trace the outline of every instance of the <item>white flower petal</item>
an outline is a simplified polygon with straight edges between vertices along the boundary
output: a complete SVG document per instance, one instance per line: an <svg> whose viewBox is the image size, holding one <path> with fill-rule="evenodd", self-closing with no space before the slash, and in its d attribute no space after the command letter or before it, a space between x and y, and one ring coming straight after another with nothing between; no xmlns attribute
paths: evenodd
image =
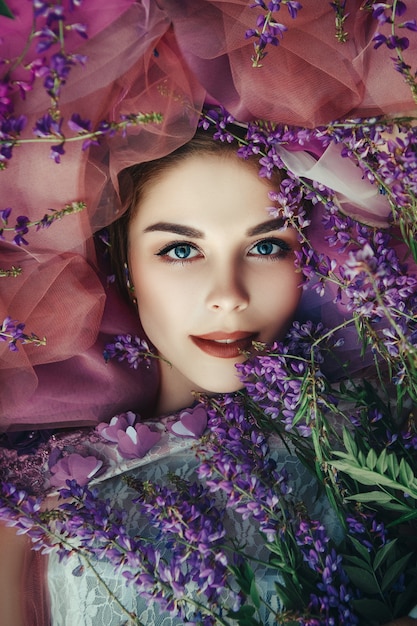
<svg viewBox="0 0 417 626"><path fill-rule="evenodd" d="M126 433L135 445L137 444L138 439L138 435L136 430L131 426L130 426L126 429Z"/></svg>
<svg viewBox="0 0 417 626"><path fill-rule="evenodd" d="M181 421L178 421L171 426L171 429L174 434L182 436L193 436L193 433L183 425Z"/></svg>

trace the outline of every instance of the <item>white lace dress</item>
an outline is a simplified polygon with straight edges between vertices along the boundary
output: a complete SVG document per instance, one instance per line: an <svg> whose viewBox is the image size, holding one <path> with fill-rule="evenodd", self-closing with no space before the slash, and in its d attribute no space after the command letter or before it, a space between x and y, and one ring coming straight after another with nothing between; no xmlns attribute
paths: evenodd
<svg viewBox="0 0 417 626"><path fill-rule="evenodd" d="M75 555L61 563L54 552L49 558L48 581L51 602L52 626L119 626L133 624L90 569L80 567L79 557ZM132 502L132 490L122 478L121 472L126 472L142 481L165 482L168 474L174 472L181 477L190 478L195 469L197 461L192 447L195 441L177 437L165 431L160 441L144 458L120 464L114 459L108 471L99 481L100 493L111 500L114 506L128 511L128 525L134 535L149 533L149 527ZM290 455L279 439L275 439L269 442L279 466L285 465L290 477L292 486L313 517L322 521L333 536L340 534L334 513L325 499L317 497L317 488L314 479L295 456ZM148 626L173 626L184 622L161 612L156 604L137 596L134 587L127 585L123 576L116 573L111 565L104 561L95 562L95 567L107 586L127 610L137 615L138 623ZM255 525L228 508L229 518L226 522L228 532L246 545L246 552L255 557L268 557L269 552L262 548L263 541ZM273 589L277 573L264 567L255 573L260 593L274 609L279 610L278 601ZM274 622L265 615L262 622L267 626Z"/></svg>

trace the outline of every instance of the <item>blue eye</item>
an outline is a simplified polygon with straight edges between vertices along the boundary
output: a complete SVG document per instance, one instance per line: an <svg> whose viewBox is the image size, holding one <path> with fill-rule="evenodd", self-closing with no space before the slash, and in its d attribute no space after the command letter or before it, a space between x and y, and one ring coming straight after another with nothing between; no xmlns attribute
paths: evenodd
<svg viewBox="0 0 417 626"><path fill-rule="evenodd" d="M265 241L258 244L254 247L260 255L270 255L277 251L278 246L269 241Z"/></svg>
<svg viewBox="0 0 417 626"><path fill-rule="evenodd" d="M263 240L257 243L250 249L249 254L251 256L255 256L272 257L276 258L285 256L287 252L291 251L291 247L286 241L278 239L266 239L268 240Z"/></svg>
<svg viewBox="0 0 417 626"><path fill-rule="evenodd" d="M170 261L186 261L194 258L200 255L200 251L190 244L186 243L174 243L164 248L157 253L157 256L161 256Z"/></svg>
<svg viewBox="0 0 417 626"><path fill-rule="evenodd" d="M186 244L187 245L178 245L171 249L171 250L166 254L172 258L183 259L189 258L191 254L192 250L190 245Z"/></svg>

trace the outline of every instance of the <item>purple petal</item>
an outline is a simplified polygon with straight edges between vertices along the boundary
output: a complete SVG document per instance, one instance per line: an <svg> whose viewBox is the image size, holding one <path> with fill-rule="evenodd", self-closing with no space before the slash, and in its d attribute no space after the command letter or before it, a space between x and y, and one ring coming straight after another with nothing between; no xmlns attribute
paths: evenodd
<svg viewBox="0 0 417 626"><path fill-rule="evenodd" d="M167 425L167 428L174 434L178 436L198 438L203 434L207 426L207 413L205 409L202 405L197 405L195 408L181 413L179 421Z"/></svg>
<svg viewBox="0 0 417 626"><path fill-rule="evenodd" d="M103 462L95 457L94 456L84 457L75 453L60 459L55 465L50 468L53 475L50 481L52 486L64 486L69 479L73 479L81 486L87 484L92 477L95 476L102 466Z"/></svg>
<svg viewBox="0 0 417 626"><path fill-rule="evenodd" d="M126 431L127 428L135 423L136 416L133 412L129 411L129 412L116 416L111 419L110 423L103 422L97 425L96 429L100 436L106 440L117 444L118 439L118 435L119 431Z"/></svg>
<svg viewBox="0 0 417 626"><path fill-rule="evenodd" d="M121 455L122 456L127 459L142 458L161 438L161 433L157 431L153 431L147 426L143 424L138 424L134 427L130 426L129 425L125 432L121 431L118 432L118 450Z"/></svg>

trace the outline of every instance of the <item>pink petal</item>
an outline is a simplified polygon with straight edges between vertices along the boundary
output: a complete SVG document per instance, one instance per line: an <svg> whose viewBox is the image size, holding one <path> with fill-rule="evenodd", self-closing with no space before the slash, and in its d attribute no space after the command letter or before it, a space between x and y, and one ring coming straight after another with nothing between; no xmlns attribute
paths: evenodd
<svg viewBox="0 0 417 626"><path fill-rule="evenodd" d="M66 484L66 480L73 479L81 486L84 486L99 470L104 465L102 461L93 456L83 457L80 455L75 453L59 460L55 465L51 467L51 472L53 475L50 482L55 486L62 486Z"/></svg>
<svg viewBox="0 0 417 626"><path fill-rule="evenodd" d="M141 458L158 442L161 436L161 432L151 431L148 426L142 424L137 424L134 428L129 426L125 432L119 431L118 436L118 451L125 459Z"/></svg>
<svg viewBox="0 0 417 626"><path fill-rule="evenodd" d="M135 413L131 411L126 412L124 415L129 425L133 426L135 424L136 418L137 417Z"/></svg>
<svg viewBox="0 0 417 626"><path fill-rule="evenodd" d="M143 424L136 425L136 430L138 434L138 443L140 443L143 451L143 456L148 451L160 440L161 436L161 432L152 430L147 426Z"/></svg>
<svg viewBox="0 0 417 626"><path fill-rule="evenodd" d="M100 436L110 442L117 443L118 439L118 433L120 430L125 431L128 427L134 425L136 418L136 414L130 411L116 416L111 419L109 423L104 422L97 425L96 429Z"/></svg>
<svg viewBox="0 0 417 626"><path fill-rule="evenodd" d="M182 412L179 421L172 424L168 424L168 429L176 435L180 436L198 438L203 434L207 426L207 413L204 407L198 404L194 409Z"/></svg>
<svg viewBox="0 0 417 626"><path fill-rule="evenodd" d="M134 427L133 426L129 426L126 430L126 434L131 440L135 446L137 445L138 441L138 434Z"/></svg>

